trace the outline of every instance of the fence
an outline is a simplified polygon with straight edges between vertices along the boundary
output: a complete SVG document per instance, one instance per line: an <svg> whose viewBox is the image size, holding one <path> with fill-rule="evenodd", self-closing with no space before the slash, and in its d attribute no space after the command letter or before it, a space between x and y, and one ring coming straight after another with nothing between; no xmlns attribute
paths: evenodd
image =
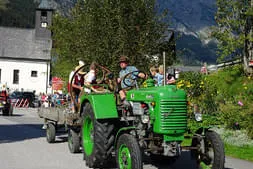
<svg viewBox="0 0 253 169"><path fill-rule="evenodd" d="M12 106L14 107L19 108L28 108L29 106L29 99L25 99L21 98L23 99L17 99L16 103Z"/></svg>

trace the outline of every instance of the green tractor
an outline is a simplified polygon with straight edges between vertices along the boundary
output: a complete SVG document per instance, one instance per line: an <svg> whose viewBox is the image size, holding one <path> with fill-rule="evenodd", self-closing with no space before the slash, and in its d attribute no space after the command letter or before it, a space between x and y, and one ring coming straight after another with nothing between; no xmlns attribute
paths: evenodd
<svg viewBox="0 0 253 169"><path fill-rule="evenodd" d="M174 85L168 85L155 87L153 79L146 80L144 87L139 87L137 81L136 72L131 72L122 79L124 82L130 79L134 85L128 87L135 87L128 91L126 98L130 106L119 104L117 92L110 92L108 89L103 92L98 92L84 93L80 98L80 106L79 113L81 120L80 135L84 158L88 167L93 168L105 168L111 161L116 159L117 168L122 169L143 169L143 156L148 156L152 159L164 159L167 161L175 161L181 154L184 148L192 151L193 156L196 157L196 161L203 162L212 169L223 169L225 158L223 144L218 134L207 128L201 128L192 138L192 146L184 147L180 145L182 143L188 130L187 127L187 96L185 92Z"/></svg>

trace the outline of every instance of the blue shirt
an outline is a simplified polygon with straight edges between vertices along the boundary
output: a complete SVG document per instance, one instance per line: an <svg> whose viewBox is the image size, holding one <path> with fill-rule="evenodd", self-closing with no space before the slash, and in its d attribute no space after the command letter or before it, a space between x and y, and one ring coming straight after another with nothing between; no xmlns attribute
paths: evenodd
<svg viewBox="0 0 253 169"><path fill-rule="evenodd" d="M157 82L156 86L162 86L163 82L163 75L159 74L161 73L156 73L156 75L152 78Z"/></svg>
<svg viewBox="0 0 253 169"><path fill-rule="evenodd" d="M127 88L125 87L129 87L125 85L122 78L127 74L134 71L138 71L138 69L134 66L128 66L124 69L123 69L119 72L119 76L121 79L121 85L122 89ZM125 79L125 83L130 86L133 86L132 82L133 81L131 80L136 78L135 75L134 76L133 74L131 78L127 78ZM138 72L134 72L136 73L136 77Z"/></svg>

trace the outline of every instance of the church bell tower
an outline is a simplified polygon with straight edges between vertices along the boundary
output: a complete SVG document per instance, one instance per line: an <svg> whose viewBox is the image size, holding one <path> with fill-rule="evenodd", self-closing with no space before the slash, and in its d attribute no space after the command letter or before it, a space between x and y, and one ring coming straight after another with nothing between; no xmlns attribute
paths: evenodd
<svg viewBox="0 0 253 169"><path fill-rule="evenodd" d="M52 25L52 20L53 10L54 10L51 3L50 4L49 0L41 0L41 2L36 10L35 27L35 35L36 39L51 39L51 31L47 28Z"/></svg>

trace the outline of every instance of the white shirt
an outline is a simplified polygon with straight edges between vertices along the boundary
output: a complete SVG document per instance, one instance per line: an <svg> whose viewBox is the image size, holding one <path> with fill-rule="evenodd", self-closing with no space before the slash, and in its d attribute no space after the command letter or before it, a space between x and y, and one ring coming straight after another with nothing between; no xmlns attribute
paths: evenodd
<svg viewBox="0 0 253 169"><path fill-rule="evenodd" d="M85 82L91 83L95 80L96 80L95 74L95 70L91 70L85 75L84 80L85 78Z"/></svg>
<svg viewBox="0 0 253 169"><path fill-rule="evenodd" d="M69 84L71 81L72 76L73 77L75 71L71 71L71 73L69 75ZM74 81L74 80L73 79L73 81Z"/></svg>

